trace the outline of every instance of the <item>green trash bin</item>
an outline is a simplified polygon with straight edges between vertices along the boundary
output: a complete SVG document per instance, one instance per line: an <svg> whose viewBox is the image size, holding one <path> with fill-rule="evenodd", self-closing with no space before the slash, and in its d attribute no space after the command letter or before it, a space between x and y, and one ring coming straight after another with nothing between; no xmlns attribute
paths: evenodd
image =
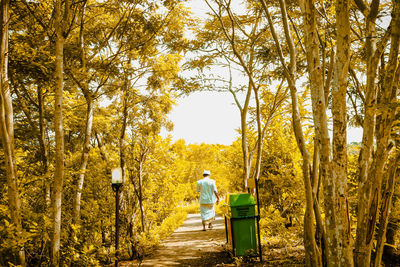
<svg viewBox="0 0 400 267"><path fill-rule="evenodd" d="M228 196L228 200L229 210L227 216L227 238L232 246L233 252L235 256L257 255L256 221L255 210L255 200L251 194L231 194Z"/></svg>

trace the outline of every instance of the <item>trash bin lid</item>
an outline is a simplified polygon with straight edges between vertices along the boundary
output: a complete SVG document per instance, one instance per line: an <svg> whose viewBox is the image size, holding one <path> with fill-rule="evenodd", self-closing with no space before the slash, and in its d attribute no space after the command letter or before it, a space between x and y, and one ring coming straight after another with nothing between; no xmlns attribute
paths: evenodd
<svg viewBox="0 0 400 267"><path fill-rule="evenodd" d="M230 207L240 206L255 205L255 201L252 195L248 193L243 193L239 194L229 194L229 203L228 203Z"/></svg>

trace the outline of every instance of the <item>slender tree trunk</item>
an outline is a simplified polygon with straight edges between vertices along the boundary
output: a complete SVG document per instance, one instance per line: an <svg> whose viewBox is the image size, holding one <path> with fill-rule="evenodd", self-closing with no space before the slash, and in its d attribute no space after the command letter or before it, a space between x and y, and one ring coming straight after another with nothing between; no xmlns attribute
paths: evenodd
<svg viewBox="0 0 400 267"><path fill-rule="evenodd" d="M8 77L8 36L9 14L9 0L1 0L1 22L0 65L0 113L0 124L2 144L5 158L8 193L8 200L12 223L15 225L18 237L22 234L22 225L20 212L21 207L18 189L18 182L16 170L16 162L14 148L13 107ZM23 244L19 246L18 251L19 263L24 266L26 266L24 246Z"/></svg>
<svg viewBox="0 0 400 267"><path fill-rule="evenodd" d="M396 254L396 245L395 247L396 242L395 238L399 227L399 221L394 219L391 215L389 221L387 227L385 242L385 243L389 245L383 247L383 253L382 257L384 257L387 262L391 262L395 260ZM397 178L400 174L396 174Z"/></svg>
<svg viewBox="0 0 400 267"><path fill-rule="evenodd" d="M320 62L319 53L319 44L316 23L317 25L316 12L313 0L304 0L301 4L303 15L305 34L305 45L307 57L307 65L311 90L311 94L314 124L316 139L319 145L320 159L320 173L324 188L324 208L325 212L326 240L325 247L328 266L335 266L337 264L337 252L336 248L339 241L335 235L335 231L337 226L335 208L334 210L335 200L336 186L332 178L330 154L330 140L328 132L327 121L325 97L325 90L323 82L323 75Z"/></svg>
<svg viewBox="0 0 400 267"><path fill-rule="evenodd" d="M88 162L90 147L90 139L92 131L93 119L93 101L92 97L89 93L86 97L87 106L86 123L85 129L84 142L82 150L81 160L81 164L79 173L79 177L76 190L73 213L73 223L78 224L80 219L81 198L86 171Z"/></svg>
<svg viewBox="0 0 400 267"><path fill-rule="evenodd" d="M392 197L394 192L394 188L396 177L397 172L396 171L398 167L397 165L400 160L400 153L398 153L397 157L392 159L392 161L386 173L386 177L387 175L385 190L383 194L381 209L380 216L380 220L378 228L377 237L377 241L374 266L379 267L381 266L383 251L386 240L386 232L389 219L390 209L391 211Z"/></svg>
<svg viewBox="0 0 400 267"><path fill-rule="evenodd" d="M257 131L257 137L258 135L257 143L256 164L255 168L254 179L258 180L260 175L261 170L262 156L264 137L263 131L262 129L261 114L261 110L259 98L259 89L255 88L254 87L254 91L256 103L256 111Z"/></svg>
<svg viewBox="0 0 400 267"><path fill-rule="evenodd" d="M362 144L359 159L360 170L359 189L359 202L358 209L359 213L357 223L361 223L365 213L365 206L368 201L367 196L363 194L361 194L365 185L367 178L367 172L370 167L373 145L373 141L375 129L376 99L377 90L376 83L377 70L380 57L380 53L377 53L376 42L376 19L378 11L376 7L371 6L370 12L364 15L366 20L366 30L365 53L367 57L366 86L364 121L363 122L363 131ZM357 256L358 252L356 240L355 259ZM364 257L364 252L360 252L360 257ZM378 6L380 0L372 2L378 2Z"/></svg>
<svg viewBox="0 0 400 267"><path fill-rule="evenodd" d="M376 150L374 159L367 174L367 180L359 182L363 184L360 190L359 211L357 228L356 249L355 262L356 266L370 266L371 254L372 246L379 206L381 201L382 179L384 169L388 155L388 145L396 110L395 105L398 92L398 80L395 82L395 74L399 75L398 61L400 29L400 1L395 0L392 13L392 20L391 43L389 57L382 85L382 91L379 103L379 112L377 116Z"/></svg>
<svg viewBox="0 0 400 267"><path fill-rule="evenodd" d="M311 166L310 162L311 158L307 149L301 124L301 118L298 105L297 91L292 79L288 79L291 94L292 104L292 122L297 144L302 155L303 160L303 164L302 168L304 185L305 188L306 204L304 219L304 244L306 251L306 265L316 267L322 266L322 259L321 254L315 241L314 213L313 213L315 201L311 184L311 173L310 175Z"/></svg>
<svg viewBox="0 0 400 267"><path fill-rule="evenodd" d="M104 220L102 219L100 224L100 228L102 240L102 246L106 246L107 240L106 241L106 236L107 228L104 223ZM98 149L99 147L100 154L102 161L107 162L107 159L105 155L102 150L102 144L98 135L96 131L94 131L94 134L96 138L98 145Z"/></svg>
<svg viewBox="0 0 400 267"><path fill-rule="evenodd" d="M321 254L321 258L322 266L327 266L327 262L325 250L326 238L326 232L321 212L320 205L320 194L321 178L319 172L319 161L320 157L319 152L319 146L314 137L314 149L312 171L311 179L312 195L314 201L313 206L316 224L316 229L315 238L318 245L319 250Z"/></svg>
<svg viewBox="0 0 400 267"><path fill-rule="evenodd" d="M107 158L104 152L103 151L103 146L99 136L96 130L94 133L96 140L98 144L99 152L100 150L100 155L103 161L107 162Z"/></svg>
<svg viewBox="0 0 400 267"><path fill-rule="evenodd" d="M48 148L46 140L46 128L44 118L44 99L42 86L38 85L37 90L38 103L39 113L39 141L41 149L41 153L42 167L43 168L42 173L44 176L43 182L44 182L46 205L46 210L51 210L51 201L50 182L49 161L49 157Z"/></svg>
<svg viewBox="0 0 400 267"><path fill-rule="evenodd" d="M134 191L132 195L131 192L127 192L126 196L128 204L127 205L127 233L130 239L130 244L134 243L135 229L135 213L138 201L135 200L138 199L138 194L135 183L136 178L135 173L133 168L128 168L130 180L134 188Z"/></svg>
<svg viewBox="0 0 400 267"><path fill-rule="evenodd" d="M240 110L241 122L241 133L243 165L244 174L243 179L243 190L247 189L248 180L250 176L251 168L252 155L250 155L248 146L247 125L247 116L250 100L252 89L257 87L253 79L253 75L251 71L252 64L251 59L249 64L246 63L241 55L237 49L237 45L235 41L235 31L236 23L233 17L232 12L230 8L230 1L225 3L227 4L225 5L221 2L217 3L219 7L218 12L209 4L208 0L205 0L206 3L216 16L220 23L222 31L229 42L233 51L233 53L240 63L240 64L247 75L249 79L246 95L245 102L242 108L241 107L235 94L232 89L230 91L234 97L237 105ZM227 13L230 20L232 29L231 33L228 33L228 29L222 19L222 13L221 13L224 8ZM253 53L249 56L252 57Z"/></svg>
<svg viewBox="0 0 400 267"><path fill-rule="evenodd" d="M125 83L125 90L123 90L122 94L122 100L123 104L122 111L122 123L119 141L120 155L120 165L122 172L122 180L124 184L126 180L127 171L126 170L126 139L125 141L128 119L128 82L126 78ZM124 190L120 190L120 200L124 200ZM120 209L124 209L124 205L120 205ZM124 204L124 202L121 203Z"/></svg>
<svg viewBox="0 0 400 267"><path fill-rule="evenodd" d="M124 93L123 91L123 97L122 102L123 100L122 123L120 137L119 141L120 151L120 166L122 170L122 177L123 181L125 181L126 175L125 164L126 166L126 144L125 146L126 140L125 140L127 124L128 116L128 93L126 89Z"/></svg>
<svg viewBox="0 0 400 267"><path fill-rule="evenodd" d="M81 202L81 198L85 176L85 174L87 167L90 148L90 138L92 133L93 117L93 97L90 91L89 86L87 79L83 78L81 84L82 88L81 89L85 97L87 106L85 128L84 137L84 141L82 149L80 169L79 170L79 177L77 182L76 191L73 210L73 223L75 224L79 223L80 217ZM80 11L80 43L81 63L81 67L82 73L86 74L86 58L84 36L84 18L86 1L84 1Z"/></svg>
<svg viewBox="0 0 400 267"><path fill-rule="evenodd" d="M138 178L138 197L140 210L141 216L141 229L143 233L145 230L144 216L143 197L143 190L142 186L143 182L143 164L142 159L139 159Z"/></svg>
<svg viewBox="0 0 400 267"><path fill-rule="evenodd" d="M249 78L249 85L248 90L253 90L256 104L256 116L257 138L255 148L251 149L249 145L246 136L247 156L247 174L245 175L246 179L250 179L253 157L256 152L256 161L254 170L252 178L258 180L260 174L262 157L263 141L264 141L263 134L261 118L261 109L259 97L259 93L260 87L256 85L253 77L254 75L253 67L254 63L254 48L252 44L249 48L249 60L247 65L244 65L244 62L237 52L236 52L238 60L243 63L243 67ZM248 186L247 180L245 182L246 189ZM254 32L256 28L253 28L253 32Z"/></svg>
<svg viewBox="0 0 400 267"><path fill-rule="evenodd" d="M57 0L55 4L55 15L56 21L55 25L56 29L56 46L55 50L56 54L56 70L55 74L56 78L55 95L55 116L54 120L55 130L55 138L56 146L55 157L56 161L55 165L54 186L54 192L52 201L53 217L53 230L52 243L51 266L60 266L60 247L61 225L62 194L64 174L64 141L63 118L62 102L63 100L63 54L64 40L62 23L61 12L61 0Z"/></svg>
<svg viewBox="0 0 400 267"><path fill-rule="evenodd" d="M292 102L292 122L297 144L302 155L303 159L302 169L306 200L306 205L304 219L304 244L306 251L306 265L315 267L322 266L322 259L321 254L315 241L314 213L313 213L315 202L314 196L311 184L311 173L310 175L311 166L310 162L311 158L307 149L301 125L301 118L298 105L297 95L297 91L291 78L289 80L289 84ZM317 214L316 216L321 214Z"/></svg>
<svg viewBox="0 0 400 267"><path fill-rule="evenodd" d="M334 228L330 230L329 238L333 237L336 242L332 248L333 259L328 259L328 266L353 266L353 259L351 238L350 225L350 219L347 196L347 117L346 98L348 79L348 75L350 51L350 33L349 4L348 0L338 0L336 3L336 23L337 27L336 54L333 83L332 96L333 137L333 143L332 148L333 152L332 169L332 179L336 189L333 193L333 208L336 215ZM326 228L331 228L328 224Z"/></svg>
<svg viewBox="0 0 400 267"><path fill-rule="evenodd" d="M248 109L251 93L251 89L250 85L249 85L244 106L241 110L241 139L242 143L243 165L244 170L243 185L243 190L247 190L247 183L248 179L250 176L249 155L248 147L247 128L247 115Z"/></svg>
<svg viewBox="0 0 400 267"><path fill-rule="evenodd" d="M354 262L355 266L370 266L364 260L369 257L367 249L363 244L366 239L366 234L365 227L367 223L367 217L369 197L367 193L367 187L368 171L371 166L371 159L373 147L373 142L375 129L376 99L377 96L376 77L380 54L377 53L376 40L376 17L378 11L374 8L369 12L364 14L366 21L366 33L365 50L367 58L366 63L367 67L366 76L367 80L366 85L366 90L364 107L365 111L364 113L363 130L362 144L359 156L359 197L358 202L357 229L354 252ZM362 12L364 9L363 5L359 5L359 8ZM379 6L379 0L374 2L378 2Z"/></svg>
<svg viewBox="0 0 400 267"><path fill-rule="evenodd" d="M260 0L260 1L267 16L270 30L277 48L280 60L284 70L284 74L289 86L292 104L292 123L297 145L301 153L303 159L302 168L306 199L304 221L304 245L306 252L306 257L305 261L307 266L317 267L322 266L321 252L318 247L315 240L314 211L314 204L316 204L317 199L314 198L313 189L311 182L311 158L307 149L301 124L301 119L298 102L297 89L295 84L296 62L296 51L294 48L294 43L289 30L287 20L287 15L285 1L280 1L280 5L283 22L285 33L285 38L289 46L290 58L290 62L288 68L286 65L281 46L271 17L268 10L265 0Z"/></svg>
<svg viewBox="0 0 400 267"><path fill-rule="evenodd" d="M320 159L320 172L324 187L324 202L326 234L325 244L326 256L326 262L328 266L353 266L351 250L350 223L349 219L346 187L347 177L346 134L346 107L345 105L347 85L347 76L349 52L349 26L348 3L345 1L338 1L336 8L337 15L336 17L338 28L337 33L338 37L337 50L338 58L335 62L335 86L333 96L334 103L332 112L334 117L334 147L333 151L334 159L334 165L331 159L331 151L325 100L326 100L327 91L324 87L324 74L321 67L320 61L316 11L312 0L304 0L301 5L304 18L305 40L305 46L307 54L307 64L311 90L311 94L314 124L316 139L319 145Z"/></svg>

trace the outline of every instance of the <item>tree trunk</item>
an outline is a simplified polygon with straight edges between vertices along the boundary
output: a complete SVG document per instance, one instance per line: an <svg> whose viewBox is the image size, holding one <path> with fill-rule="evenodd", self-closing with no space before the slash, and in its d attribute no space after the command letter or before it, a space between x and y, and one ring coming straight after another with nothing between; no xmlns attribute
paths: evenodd
<svg viewBox="0 0 400 267"><path fill-rule="evenodd" d="M368 177L367 173L370 167L373 147L373 143L375 128L376 100L377 89L376 84L377 67L379 62L380 54L376 47L376 24L377 7L370 9L370 12L366 13L363 12L366 22L366 33L365 50L367 59L366 62L367 67L366 76L366 88L364 108L365 110L364 115L362 144L359 156L359 188L358 192L359 197L358 202L357 229L354 252L354 262L355 266L369 266L369 262L364 262L367 257L369 259L370 255L368 255L367 249L363 244L366 237L365 227L367 218L368 206L369 197L366 190ZM362 5L358 5L360 10L363 11L365 7Z"/></svg>
<svg viewBox="0 0 400 267"><path fill-rule="evenodd" d="M39 116L39 142L41 147L41 151L42 169L43 167L42 173L44 177L43 182L44 182L46 205L46 210L49 211L51 210L51 201L50 182L49 159L48 147L46 140L46 128L44 120L44 99L42 87L38 84L37 91L38 102Z"/></svg>
<svg viewBox="0 0 400 267"><path fill-rule="evenodd" d="M304 219L304 244L306 252L306 266L311 266L315 267L322 266L322 259L321 254L315 241L315 228L313 218L314 218L313 209L315 201L311 184L311 178L310 171L311 167L310 160L310 155L307 149L301 125L301 118L298 105L297 95L297 91L292 79L289 79L289 84L292 102L292 119L293 127L297 143L298 146L303 158L303 166L302 166L304 186L305 187L306 205Z"/></svg>
<svg viewBox="0 0 400 267"><path fill-rule="evenodd" d="M249 85L244 106L243 107L240 114L241 116L241 138L242 144L243 166L244 170L243 185L244 192L247 188L247 183L248 179L250 176L249 155L248 147L247 130L247 115L248 109L251 93L251 86Z"/></svg>
<svg viewBox="0 0 400 267"><path fill-rule="evenodd" d="M143 163L142 159L139 159L138 178L138 197L140 210L141 216L141 229L143 233L145 230L144 216L143 197L143 190L142 186L143 174Z"/></svg>
<svg viewBox="0 0 400 267"><path fill-rule="evenodd" d="M99 152L101 157L104 162L107 162L107 157L104 152L103 150L103 146L99 136L96 130L94 133L96 140L98 144Z"/></svg>
<svg viewBox="0 0 400 267"><path fill-rule="evenodd" d="M79 171L79 177L77 182L76 189L73 211L73 223L78 225L80 218L81 198L85 176L85 174L87 167L90 148L90 138L92 133L93 117L93 97L90 91L88 81L86 78L82 78L83 81L81 83L82 88L81 89L85 97L87 108L85 128L84 139L82 150L81 159L81 163ZM84 18L86 1L84 1L80 11L80 39L81 67L82 73L86 74L86 58L84 38Z"/></svg>
<svg viewBox="0 0 400 267"><path fill-rule="evenodd" d="M17 236L22 235L22 225L20 211L21 207L18 189L18 183L16 169L16 162L14 148L13 107L8 77L8 36L9 14L9 0L1 0L1 22L0 65L0 88L0 122L2 146L4 151L7 183L8 191L8 203L12 222L15 226L17 231ZM24 246L23 244L19 246L18 251L19 263L24 266L26 266Z"/></svg>
<svg viewBox="0 0 400 267"><path fill-rule="evenodd" d="M315 228L313 219L314 217L313 209L315 201L311 184L311 178L310 171L311 167L310 160L310 155L307 149L301 124L301 118L298 105L297 95L297 91L292 79L288 79L291 94L292 104L292 120L294 132L298 146L303 158L303 166L302 166L304 186L305 187L306 205L304 219L304 244L306 252L306 265L308 266L317 267L322 266L322 259L321 254L315 241Z"/></svg>
<svg viewBox="0 0 400 267"><path fill-rule="evenodd" d="M56 163L55 164L54 187L54 192L52 201L53 217L53 230L52 243L51 266L60 266L60 246L61 224L62 193L64 174L64 142L63 119L62 100L63 102L63 54L64 40L62 23L61 12L61 0L57 0L55 4L55 17L56 21L55 25L56 29L56 46L55 50L56 56L56 69L55 75L56 79L55 92L55 116L54 120L55 130L55 141L56 145L55 156Z"/></svg>
<svg viewBox="0 0 400 267"><path fill-rule="evenodd" d="M386 173L387 178L386 179L386 183L385 190L383 194L381 209L380 214L380 220L378 228L377 237L377 242L376 249L374 267L380 267L381 265L384 245L386 240L386 233L392 201L392 197L394 192L394 185L395 185L397 165L400 159L400 153L398 153L397 157L392 159L392 161Z"/></svg>
<svg viewBox="0 0 400 267"><path fill-rule="evenodd" d="M134 191L132 195L131 192L127 192L126 196L127 200L127 233L130 239L130 242L131 246L134 242L135 236L135 213L138 202L138 201L135 200L138 199L138 195L135 183L136 177L135 178L135 173L133 168L128 168L129 173L129 177L134 189Z"/></svg>
<svg viewBox="0 0 400 267"><path fill-rule="evenodd" d="M233 17L232 11L230 7L230 2L225 5L222 2L216 1L218 5L218 12L209 4L208 0L205 0L206 4L208 5L215 15L219 21L221 26L221 29L231 46L233 53L238 60L240 64L247 76L249 80L246 95L245 102L242 108L239 103L236 94L232 89L228 90L233 94L236 104L240 110L241 122L241 139L243 166L244 173L243 176L243 191L247 190L247 186L251 171L251 166L252 156L249 152L247 130L247 116L250 100L252 90L256 88L256 85L253 79L253 74L251 70L253 64L252 59L246 65L246 63L240 53L239 53L235 39L235 31L236 23ZM226 11L232 27L232 32L228 33L229 29L225 26L223 19L222 10ZM252 49L250 53L250 58L254 56Z"/></svg>
<svg viewBox="0 0 400 267"><path fill-rule="evenodd" d="M290 55L290 62L289 67L286 67L285 58L284 60L282 49L266 4L264 0L260 0L267 17L269 23L269 27L278 51L279 57L284 70L284 74L289 86L292 103L292 120L293 130L296 138L296 142L303 158L303 164L302 168L306 199L304 221L304 245L306 252L306 265L314 267L322 266L322 261L321 254L315 241L315 232L313 208L316 200L313 195L313 189L311 183L311 164L310 162L311 158L307 149L301 124L301 118L299 110L296 85L295 86L296 56L296 51L294 48L294 43L289 31L287 20L285 2L280 0L280 5L285 32L286 41L288 42Z"/></svg>
<svg viewBox="0 0 400 267"><path fill-rule="evenodd" d="M327 223L327 227L330 231L328 237L336 241L331 249L332 258L327 257L328 266L353 266L353 260L348 202L347 197L347 117L346 98L348 79L348 75L350 51L350 34L349 5L348 0L338 0L336 3L336 26L337 24L336 56L334 68L334 73L332 93L333 140L332 151L333 149L332 172L332 178L334 185L332 194L334 214L336 215L335 219L335 224L331 227Z"/></svg>
<svg viewBox="0 0 400 267"><path fill-rule="evenodd" d="M355 263L358 266L370 267L371 253L376 221L381 200L382 182L383 171L388 158L388 145L396 110L396 99L398 92L398 77L400 69L397 65L398 61L400 26L400 0L395 0L392 14L392 21L391 44L388 63L387 64L383 82L381 96L379 100L379 112L377 116L376 139L376 150L374 159L367 174L367 178L362 185L360 189L359 211L358 220L357 231ZM397 80L395 82L395 72Z"/></svg>
<svg viewBox="0 0 400 267"><path fill-rule="evenodd" d="M313 206L316 224L315 237L316 241L318 245L318 248L321 254L321 258L322 266L327 266L327 262L325 250L326 238L326 232L321 213L320 206L320 194L321 178L319 174L319 158L320 160L319 151L319 146L318 142L316 142L314 137L314 149L312 170L311 181L311 185L313 201Z"/></svg>
<svg viewBox="0 0 400 267"><path fill-rule="evenodd" d="M383 253L382 257L388 262L393 262L396 256L395 237L399 227L398 221L393 219L394 218L389 218L389 221L387 227L386 236L385 240L386 239L385 243L389 245L383 247Z"/></svg>
<svg viewBox="0 0 400 267"><path fill-rule="evenodd" d="M254 91L256 103L256 111L257 131L257 137L258 135L257 142L257 143L256 164L254 174L254 179L258 181L260 174L261 170L262 156L264 137L263 131L262 129L261 114L261 110L259 98L259 89L255 88L254 87Z"/></svg>
<svg viewBox="0 0 400 267"><path fill-rule="evenodd" d="M311 94L313 117L316 139L319 145L320 161L320 173L324 188L324 205L325 215L326 237L325 247L328 266L338 266L337 257L337 245L339 241L335 235L335 231L338 225L336 221L335 204L335 181L332 180L331 164L330 155L331 151L327 123L324 81L319 55L319 45L317 29L316 11L312 0L304 0L301 5L302 9L305 33L305 45L307 57L307 66L311 90Z"/></svg>
<svg viewBox="0 0 400 267"><path fill-rule="evenodd" d="M85 177L85 173L87 168L89 154L90 148L90 139L92 131L93 119L93 98L89 93L86 97L87 107L86 122L84 140L83 149L82 147L81 164L79 173L79 177L76 190L73 213L73 223L75 224L79 223L80 218L81 198L83 187Z"/></svg>
<svg viewBox="0 0 400 267"><path fill-rule="evenodd" d="M125 136L126 138L126 132L128 116L128 96L127 87L126 89L124 93L123 91L123 106L122 123L120 137L119 141L120 153L120 165L122 172L122 181L125 182L126 180L126 147L125 142L126 144ZM123 199L123 192L121 189L121 195L120 199ZM127 82L126 81L126 86L127 86Z"/></svg>

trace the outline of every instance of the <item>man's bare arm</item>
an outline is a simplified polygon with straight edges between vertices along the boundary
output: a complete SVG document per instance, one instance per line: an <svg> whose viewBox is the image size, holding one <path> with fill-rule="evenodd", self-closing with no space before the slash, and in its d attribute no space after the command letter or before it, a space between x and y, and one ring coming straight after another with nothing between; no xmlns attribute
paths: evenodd
<svg viewBox="0 0 400 267"><path fill-rule="evenodd" d="M214 192L217 199L217 204L218 204L220 200L219 195L215 190Z"/></svg>

